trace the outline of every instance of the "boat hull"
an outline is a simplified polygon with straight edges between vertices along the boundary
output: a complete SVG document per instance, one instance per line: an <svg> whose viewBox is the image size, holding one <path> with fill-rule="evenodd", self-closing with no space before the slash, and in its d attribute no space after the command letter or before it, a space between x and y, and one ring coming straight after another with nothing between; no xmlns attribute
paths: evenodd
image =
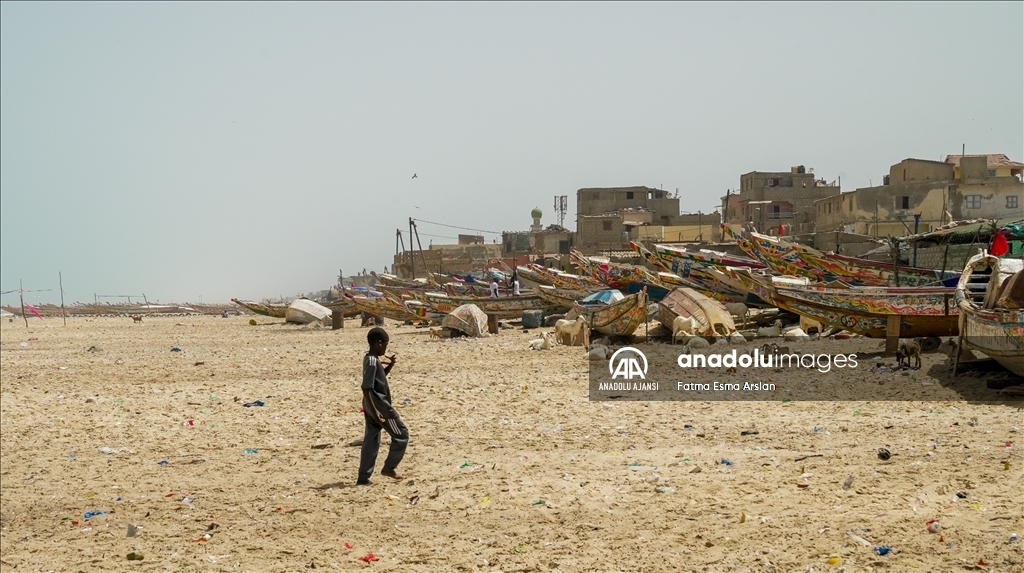
<svg viewBox="0 0 1024 573"><path fill-rule="evenodd" d="M285 318L288 307L288 305L281 305L260 303L251 301L245 301L233 298L231 301L259 315L277 318Z"/></svg>
<svg viewBox="0 0 1024 573"><path fill-rule="evenodd" d="M642 291L614 303L597 307L585 306L578 303L574 306L574 313L584 318L592 330L611 336L630 336L646 321L648 299L645 292Z"/></svg>
<svg viewBox="0 0 1024 573"><path fill-rule="evenodd" d="M499 318L520 318L524 311L540 310L547 314L552 314L557 312L562 308L536 295L491 298L487 297L470 297L450 296L439 293L427 293L424 298L425 303L437 312L448 313L465 304L471 304L475 305L486 314L495 316Z"/></svg>

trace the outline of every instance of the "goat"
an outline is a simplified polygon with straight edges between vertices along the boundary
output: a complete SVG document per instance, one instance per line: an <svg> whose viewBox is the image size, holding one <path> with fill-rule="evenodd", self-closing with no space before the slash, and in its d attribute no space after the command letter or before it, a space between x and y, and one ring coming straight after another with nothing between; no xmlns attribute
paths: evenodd
<svg viewBox="0 0 1024 573"><path fill-rule="evenodd" d="M609 347L596 344L591 346L588 352L588 359L592 361L606 360L610 358L613 353Z"/></svg>
<svg viewBox="0 0 1024 573"><path fill-rule="evenodd" d="M710 347L710 343L705 339L701 337L695 336L688 340L686 344L687 348L691 349L704 349Z"/></svg>
<svg viewBox="0 0 1024 573"><path fill-rule="evenodd" d="M685 336L693 336L697 328L697 321L691 317L686 317L678 316L673 320L672 329L672 344L675 344L677 339L680 335Z"/></svg>
<svg viewBox="0 0 1024 573"><path fill-rule="evenodd" d="M551 333L542 333L541 338L530 340L528 345L531 350L550 350L554 345Z"/></svg>
<svg viewBox="0 0 1024 573"><path fill-rule="evenodd" d="M801 315L800 318L799 327L801 330L809 335L814 331L820 336L823 331L823 326L821 322L811 319Z"/></svg>
<svg viewBox="0 0 1024 573"><path fill-rule="evenodd" d="M732 315L742 319L744 325L748 321L749 315L749 309L744 303L724 303L725 309Z"/></svg>
<svg viewBox="0 0 1024 573"><path fill-rule="evenodd" d="M757 333L758 337L780 337L782 330L782 323L781 319L777 319L774 323L772 327L764 327L758 328Z"/></svg>
<svg viewBox="0 0 1024 573"><path fill-rule="evenodd" d="M436 328L429 328L429 336L431 339L436 338L441 339L443 338L440 331Z"/></svg>
<svg viewBox="0 0 1024 573"><path fill-rule="evenodd" d="M912 369L921 369L921 348L919 343L915 341L901 343L896 355L898 365L902 367L905 361L907 367L911 367L911 358L913 358L916 365Z"/></svg>
<svg viewBox="0 0 1024 573"><path fill-rule="evenodd" d="M810 340L810 336L799 327L789 330L784 333L784 340L788 342L793 341L805 341Z"/></svg>
<svg viewBox="0 0 1024 573"><path fill-rule="evenodd" d="M730 335L729 335L728 339L729 343L734 344L743 344L747 342L746 338L739 332L736 332Z"/></svg>
<svg viewBox="0 0 1024 573"><path fill-rule="evenodd" d="M133 319L134 323L139 323L143 322L143 316L141 315L132 315L131 318Z"/></svg>
<svg viewBox="0 0 1024 573"><path fill-rule="evenodd" d="M555 323L555 329L557 342L564 345L573 346L578 346L577 342L584 346L589 345L589 328L584 317L578 317L575 321L571 321L563 319L559 320ZM569 342L566 343L567 338Z"/></svg>

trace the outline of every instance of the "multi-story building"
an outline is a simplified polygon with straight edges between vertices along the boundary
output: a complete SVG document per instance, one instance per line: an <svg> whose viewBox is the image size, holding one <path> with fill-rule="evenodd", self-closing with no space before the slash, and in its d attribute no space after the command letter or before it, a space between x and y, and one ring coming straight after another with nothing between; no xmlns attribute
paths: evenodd
<svg viewBox="0 0 1024 573"><path fill-rule="evenodd" d="M831 183L816 178L812 170L808 170L801 166L795 166L788 172L751 172L740 176L740 188L735 194L730 191L722 199L722 212L725 216L725 223L737 230L744 225L754 226L759 232L776 235L781 234L789 235L815 232L815 212L814 201L839 194L840 190L835 182Z"/></svg>
<svg viewBox="0 0 1024 573"><path fill-rule="evenodd" d="M915 159L906 159L892 166L883 180L883 185L865 188L816 201L815 208L818 231L838 231L878 237L908 235L916 231L926 232L952 221L982 218L1008 222L1024 219L1024 185L1021 181L1024 164L1009 160L1005 155L950 156L943 162Z"/></svg>
<svg viewBox="0 0 1024 573"><path fill-rule="evenodd" d="M631 230L642 225L654 225L671 226L678 222L680 215L678 198L663 190L641 186L614 188L586 188L577 190L577 224L576 241L577 247L584 251L627 249Z"/></svg>

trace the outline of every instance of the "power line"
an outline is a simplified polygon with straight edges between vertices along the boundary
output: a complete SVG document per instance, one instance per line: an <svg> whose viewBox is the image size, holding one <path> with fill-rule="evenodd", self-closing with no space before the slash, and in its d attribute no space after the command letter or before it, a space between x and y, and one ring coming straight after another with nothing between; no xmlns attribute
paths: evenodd
<svg viewBox="0 0 1024 573"><path fill-rule="evenodd" d="M423 223L435 225L445 227L463 230L485 233L497 235L501 235L503 233L493 231L463 227L427 221L420 219L411 219L418 223Z"/></svg>

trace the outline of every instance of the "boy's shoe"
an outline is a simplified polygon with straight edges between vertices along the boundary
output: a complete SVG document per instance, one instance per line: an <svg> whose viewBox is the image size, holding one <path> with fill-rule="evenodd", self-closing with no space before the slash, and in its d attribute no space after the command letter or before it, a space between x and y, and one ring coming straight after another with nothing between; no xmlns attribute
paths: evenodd
<svg viewBox="0 0 1024 573"><path fill-rule="evenodd" d="M372 481L368 479L358 479L356 483L356 485L372 485Z"/></svg>
<svg viewBox="0 0 1024 573"><path fill-rule="evenodd" d="M402 480L406 478L400 476L393 470L382 470L381 475L397 480Z"/></svg>

